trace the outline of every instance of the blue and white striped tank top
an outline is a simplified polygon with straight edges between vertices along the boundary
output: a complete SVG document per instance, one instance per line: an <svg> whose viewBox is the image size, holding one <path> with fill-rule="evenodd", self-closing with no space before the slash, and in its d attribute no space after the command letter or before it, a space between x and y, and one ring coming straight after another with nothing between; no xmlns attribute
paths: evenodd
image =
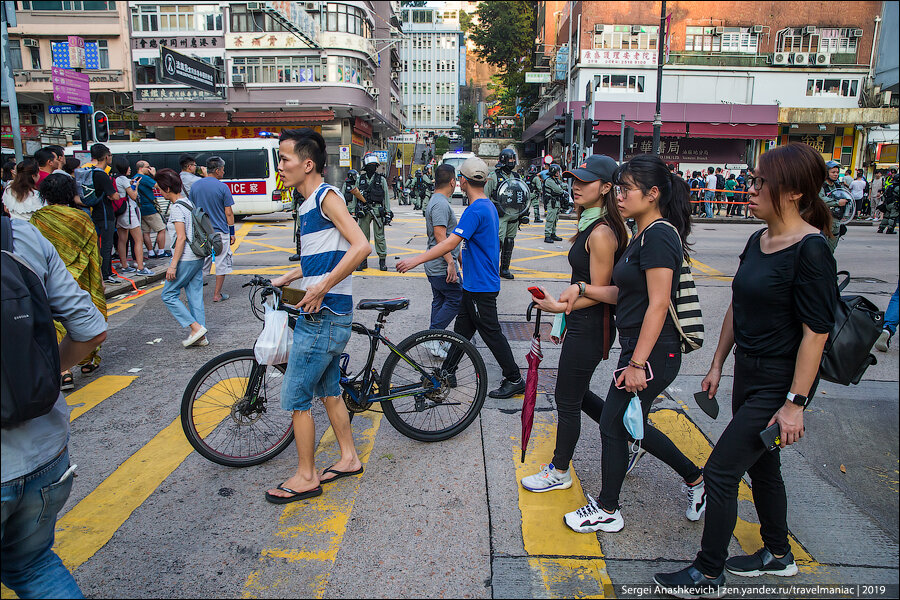
<svg viewBox="0 0 900 600"><path fill-rule="evenodd" d="M344 203L344 198L338 189L323 182L316 190L310 198L303 202L299 208L298 218L300 222L300 265L302 269L301 288L306 289L324 279L337 265L350 247L350 243L346 240L332 222L323 213L321 203L328 191L333 191ZM352 314L353 303L352 296L352 274L333 287L324 297L321 307L339 315Z"/></svg>

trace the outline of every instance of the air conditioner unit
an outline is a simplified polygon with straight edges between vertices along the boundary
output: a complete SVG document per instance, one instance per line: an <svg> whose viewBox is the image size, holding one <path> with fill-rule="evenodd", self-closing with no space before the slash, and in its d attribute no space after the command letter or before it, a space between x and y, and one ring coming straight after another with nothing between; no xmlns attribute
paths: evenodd
<svg viewBox="0 0 900 600"><path fill-rule="evenodd" d="M719 27L715 27L715 34L717 35L721 35L725 33L725 28L722 26L717 26Z"/></svg>
<svg viewBox="0 0 900 600"><path fill-rule="evenodd" d="M760 34L764 31L764 26L760 25L756 25L752 27L752 33L755 34Z"/></svg>
<svg viewBox="0 0 900 600"><path fill-rule="evenodd" d="M810 55L809 64L816 66L826 66L830 65L831 61L831 53L818 53Z"/></svg>
<svg viewBox="0 0 900 600"><path fill-rule="evenodd" d="M776 52L773 56L773 64L780 65L785 65L789 64L789 60L790 54L783 52Z"/></svg>
<svg viewBox="0 0 900 600"><path fill-rule="evenodd" d="M245 87L245 79L244 74L232 74L232 83L233 87Z"/></svg>
<svg viewBox="0 0 900 600"><path fill-rule="evenodd" d="M810 64L810 53L792 53L793 64L797 66L804 66Z"/></svg>
<svg viewBox="0 0 900 600"><path fill-rule="evenodd" d="M632 35L636 35L641 33L642 27L638 25L631 27L631 33Z"/></svg>
<svg viewBox="0 0 900 600"><path fill-rule="evenodd" d="M602 24L595 24L594 28L594 32L597 33L603 33L604 29L604 25Z"/></svg>
<svg viewBox="0 0 900 600"><path fill-rule="evenodd" d="M39 43L37 39L31 38L24 38L23 41L23 45L26 47L39 47Z"/></svg>
<svg viewBox="0 0 900 600"><path fill-rule="evenodd" d="M814 26L807 26L803 28L803 35L812 35L816 33L816 27Z"/></svg>
<svg viewBox="0 0 900 600"><path fill-rule="evenodd" d="M264 8L265 2L247 2L247 11L262 11Z"/></svg>
<svg viewBox="0 0 900 600"><path fill-rule="evenodd" d="M305 2L304 7L307 12L320 12L320 4L317 2Z"/></svg>
<svg viewBox="0 0 900 600"><path fill-rule="evenodd" d="M862 37L863 33L863 29L859 28L858 28L851 30L851 37L856 37L854 38Z"/></svg>

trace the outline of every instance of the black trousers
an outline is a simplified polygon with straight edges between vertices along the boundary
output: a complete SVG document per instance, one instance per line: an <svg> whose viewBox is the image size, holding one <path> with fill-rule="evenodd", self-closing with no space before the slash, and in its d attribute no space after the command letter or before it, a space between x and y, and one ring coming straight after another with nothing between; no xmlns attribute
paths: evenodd
<svg viewBox="0 0 900 600"><path fill-rule="evenodd" d="M674 381L680 369L681 363L680 343L676 332L663 330L647 360L650 365L654 376L646 389L638 393L644 418L644 438L641 445L645 450L671 467L687 482L694 482L703 472L695 465L661 432L646 422L653 400ZM602 486L598 501L601 507L608 511L619 509L619 497L627 469L629 437L623 421L624 414L633 394L623 389L616 389L614 380L610 386L600 421L602 444L601 466L602 470ZM621 351L617 369L627 366L638 340L639 331L625 331L619 330Z"/></svg>
<svg viewBox="0 0 900 600"><path fill-rule="evenodd" d="M604 315L602 306L596 305L571 312L566 318L566 331L560 355L555 393L558 416L556 444L552 464L558 469L564 471L568 469L580 435L582 411L598 423L604 407L604 400L589 390L589 386L595 370L603 359L604 345L611 345L615 338L605 341L601 333L606 330L602 322Z"/></svg>
<svg viewBox="0 0 900 600"><path fill-rule="evenodd" d="M111 255L113 244L113 239L116 228L115 222L110 222L103 220L95 220L94 223L98 238L98 242L101 261L101 273L103 278L112 276L111 259Z"/></svg>
<svg viewBox="0 0 900 600"><path fill-rule="evenodd" d="M767 451L759 436L777 410L783 406L793 378L795 357L752 357L738 350L735 354L735 361L732 403L733 418L718 440L704 469L707 504L701 548L693 565L704 574L716 576L723 571L728 551L728 546L736 524L739 484L745 471L752 479L752 493L760 524L761 537L767 549L775 555L783 555L790 551L788 538L786 493L781 473L780 450ZM809 395L814 395L815 383Z"/></svg>
<svg viewBox="0 0 900 600"><path fill-rule="evenodd" d="M471 340L477 331L497 361L502 370L503 377L516 382L522 377L508 342L500 328L497 310L497 298L500 292L471 292L463 289L460 308L454 324L454 331L467 339ZM443 368L454 372L460 357L452 348L444 362Z"/></svg>

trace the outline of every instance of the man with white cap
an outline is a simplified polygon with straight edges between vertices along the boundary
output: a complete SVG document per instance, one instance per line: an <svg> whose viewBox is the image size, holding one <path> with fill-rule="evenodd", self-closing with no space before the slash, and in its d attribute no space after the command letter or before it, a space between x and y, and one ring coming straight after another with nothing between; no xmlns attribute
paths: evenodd
<svg viewBox="0 0 900 600"><path fill-rule="evenodd" d="M499 388L489 393L492 398L509 398L524 391L525 384L510 347L500 328L497 310L497 299L500 289L499 264L499 217L493 203L485 196L484 189L489 170L485 162L477 157L470 157L460 167L460 187L469 200L469 204L461 216L457 225L445 240L425 252L397 263L397 271L404 273L427 261L443 256L465 241L461 252L463 299L453 330L469 340L478 332L501 367L504 378ZM451 373L457 359L452 350L443 363Z"/></svg>

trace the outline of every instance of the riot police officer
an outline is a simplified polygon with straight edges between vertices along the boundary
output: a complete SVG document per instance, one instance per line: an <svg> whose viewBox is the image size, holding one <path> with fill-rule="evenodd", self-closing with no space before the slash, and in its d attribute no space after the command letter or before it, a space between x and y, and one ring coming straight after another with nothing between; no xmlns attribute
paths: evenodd
<svg viewBox="0 0 900 600"><path fill-rule="evenodd" d="M417 169L414 176L410 181L409 186L411 190L411 195L413 207L417 210L421 210L424 195L427 193L427 185L425 176L423 174L421 169Z"/></svg>
<svg viewBox="0 0 900 600"><path fill-rule="evenodd" d="M540 216L540 204L542 193L543 183L537 166L534 165L530 166L527 174L527 178L531 191L531 203L534 215L534 223L541 223L543 222Z"/></svg>
<svg viewBox="0 0 900 600"><path fill-rule="evenodd" d="M357 187L357 185L359 174L356 169L349 170L344 183L341 189L343 195L349 211L352 216L356 219L356 211L357 201L356 197L352 194L351 190Z"/></svg>
<svg viewBox="0 0 900 600"><path fill-rule="evenodd" d="M841 165L838 161L831 160L826 163L827 175L819 194L834 216L832 230L833 237L827 240L833 254L841 238L847 231L846 225L840 223L838 217L843 211L848 203L852 201L852 197L841 181L840 169Z"/></svg>
<svg viewBox="0 0 900 600"><path fill-rule="evenodd" d="M895 234L895 227L900 216L900 182L895 178L889 178L882 192L882 203L878 209L882 209L884 215L877 229L877 233Z"/></svg>
<svg viewBox="0 0 900 600"><path fill-rule="evenodd" d="M421 207L423 215L434 189L434 184L432 176L432 169L430 165L425 165L423 171L423 175L424 191L421 197Z"/></svg>
<svg viewBox="0 0 900 600"><path fill-rule="evenodd" d="M499 233L501 247L500 266L499 275L507 280L515 278L509 270L516 236L520 222L528 223L528 202L530 194L527 184L514 171L517 161L514 149L508 148L501 151L495 171L489 175L484 191L485 195L497 206L500 218Z"/></svg>
<svg viewBox="0 0 900 600"><path fill-rule="evenodd" d="M299 207L306 199L294 188L292 196L292 216L294 223L293 232L296 249L296 253L288 258L291 261L300 261L300 238L298 214L299 212Z"/></svg>
<svg viewBox="0 0 900 600"><path fill-rule="evenodd" d="M550 164L547 176L543 183L543 200L545 208L545 234L544 243L552 243L555 241L563 240L555 234L560 210L565 200L566 193L560 182L561 167L557 164Z"/></svg>
<svg viewBox="0 0 900 600"><path fill-rule="evenodd" d="M389 224L393 216L389 204L389 189L387 178L382 174L377 172L379 161L375 154L367 154L363 160L364 171L359 178L358 185L350 192L357 198L356 211L358 224L366 236L368 242L370 238L370 228L374 233L375 248L379 258L379 269L387 272L386 257L386 245L384 227ZM361 271L367 268L367 258L357 267L357 271Z"/></svg>

